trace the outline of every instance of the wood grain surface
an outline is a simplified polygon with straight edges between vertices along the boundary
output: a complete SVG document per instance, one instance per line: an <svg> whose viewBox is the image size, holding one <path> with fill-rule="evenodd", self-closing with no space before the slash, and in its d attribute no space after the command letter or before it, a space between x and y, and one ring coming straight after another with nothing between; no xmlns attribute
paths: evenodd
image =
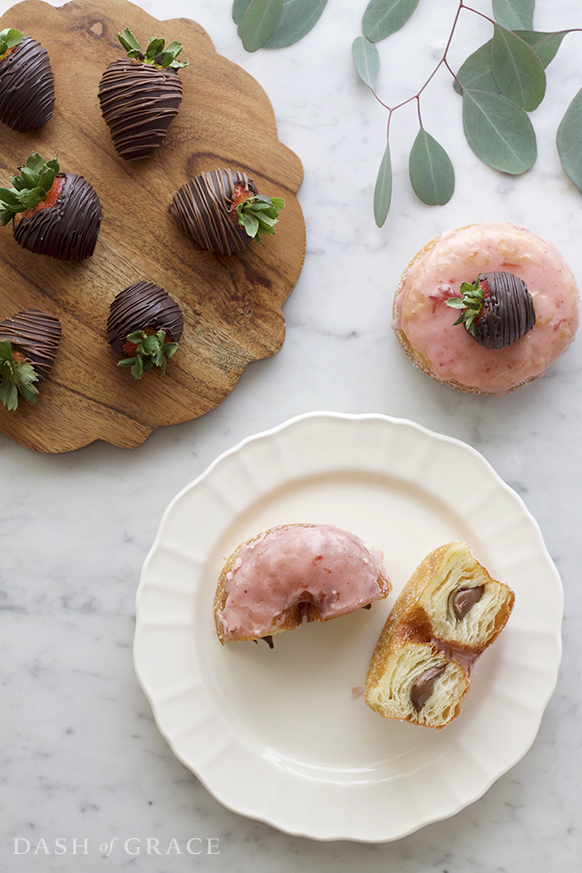
<svg viewBox="0 0 582 873"><path fill-rule="evenodd" d="M94 185L104 208L101 230L94 257L79 263L63 262L22 250L13 239L11 224L0 230L0 320L31 306L59 316L64 331L55 364L34 406L22 400L14 413L0 407L0 430L25 447L46 452L65 452L101 439L127 449L141 444L156 427L189 421L216 407L234 387L248 362L275 354L284 342L285 328L281 307L299 277L305 253L305 224L296 196L303 174L300 160L278 140L273 110L264 90L245 71L217 54L206 32L193 21L181 19L159 22L127 0L77 0L57 9L36 0L25 0L0 17L0 29L13 26L41 42L49 53L55 78L56 105L53 117L39 133L19 135L1 124L0 185L10 187L9 178L35 149L47 160L57 153L62 171L82 174ZM124 54L116 35L128 25L143 46L153 35L182 42L190 66L180 71L184 92L183 103L161 149L149 159L129 164L117 156L96 98L100 79L107 65ZM219 167L243 170L253 178L261 193L286 199L276 234L232 257L197 251L167 212L172 196L189 178ZM165 376L152 371L136 382L128 371L118 368L104 331L111 301L121 289L143 279L162 286L180 303L185 319L184 336Z"/></svg>

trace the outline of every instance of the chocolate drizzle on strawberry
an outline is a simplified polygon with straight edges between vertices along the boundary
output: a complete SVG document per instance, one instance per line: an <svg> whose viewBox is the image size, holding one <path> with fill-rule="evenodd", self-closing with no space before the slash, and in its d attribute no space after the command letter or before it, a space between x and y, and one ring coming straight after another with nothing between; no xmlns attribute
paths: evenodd
<svg viewBox="0 0 582 873"><path fill-rule="evenodd" d="M171 202L169 210L183 231L191 237L198 248L224 255L242 251L252 242L252 238L243 227L233 221L233 214L235 207L235 189L238 185L250 196L258 196L258 191L254 183L246 173L223 169L218 169L210 172L204 172L199 176L182 186Z"/></svg>
<svg viewBox="0 0 582 873"><path fill-rule="evenodd" d="M6 319L0 323L0 340L7 340L11 343L13 350L21 352L34 369L39 381L47 377L53 365L61 337L61 325L57 317L35 309L21 310L13 316Z"/></svg>
<svg viewBox="0 0 582 873"><path fill-rule="evenodd" d="M107 325L107 340L119 356L125 356L124 346L129 334L148 329L163 330L172 342L178 343L182 335L184 326L183 316L180 307L163 288L146 281L141 281L126 288L117 295L111 305Z"/></svg>
<svg viewBox="0 0 582 873"><path fill-rule="evenodd" d="M25 133L41 129L51 118L55 102L54 79L48 54L41 44L29 37L24 36L21 41L0 63L0 120L19 133Z"/></svg>
<svg viewBox="0 0 582 873"><path fill-rule="evenodd" d="M99 233L102 216L102 207L97 195L91 184L80 175L68 173L59 173L56 178L64 178L64 184L54 206L40 209L27 217L22 218L13 224L14 237L20 246L37 254L42 254L61 260L81 260L89 257L93 254Z"/></svg>
<svg viewBox="0 0 582 873"><path fill-rule="evenodd" d="M135 161L150 156L163 142L170 124L177 114L182 98L182 84L177 72L173 69L161 68L129 58L121 58L109 65L100 82L98 95L103 117L110 129L115 149L121 157L128 161Z"/></svg>
<svg viewBox="0 0 582 873"><path fill-rule="evenodd" d="M501 271L482 274L471 284L463 283L461 287L462 298L452 297L447 301L447 305L462 311L455 324L464 324L467 331L480 345L490 349L500 349L517 341L534 327L536 318L533 300L525 282L513 273Z"/></svg>

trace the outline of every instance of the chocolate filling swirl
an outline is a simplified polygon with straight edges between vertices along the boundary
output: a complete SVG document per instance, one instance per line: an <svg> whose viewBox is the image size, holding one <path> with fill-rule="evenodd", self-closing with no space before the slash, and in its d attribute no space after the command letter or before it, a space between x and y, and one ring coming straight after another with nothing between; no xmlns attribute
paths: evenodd
<svg viewBox="0 0 582 873"><path fill-rule="evenodd" d="M121 58L109 65L102 77L99 87L98 96L103 117L110 129L115 149L121 157L128 161L134 161L147 157L160 147L171 123L177 114L182 98L182 84L177 72L172 69L159 69L152 65L128 58Z"/></svg>
<svg viewBox="0 0 582 873"><path fill-rule="evenodd" d="M433 693L435 681L446 671L446 664L439 664L426 669L411 686L410 695L410 699L413 706L417 712L421 710Z"/></svg>
<svg viewBox="0 0 582 873"><path fill-rule="evenodd" d="M15 48L0 64L0 119L12 129L20 133L39 130L48 122L52 115L55 102L54 79L48 54L41 44L29 37L25 36Z"/></svg>
<svg viewBox="0 0 582 873"><path fill-rule="evenodd" d="M14 238L20 246L37 254L42 254L61 260L81 260L91 256L94 251L99 233L102 216L101 204L95 191L89 182L79 175L67 173L59 173L56 178L64 178L65 182L54 206L43 208L27 217L13 223Z"/></svg>
<svg viewBox="0 0 582 873"><path fill-rule="evenodd" d="M481 600L484 592L484 584L479 586L467 587L457 589L451 596L451 605L457 621L461 621L468 613L475 604Z"/></svg>
<svg viewBox="0 0 582 873"><path fill-rule="evenodd" d="M13 349L21 352L32 365L39 380L46 379L53 365L61 336L61 326L57 317L35 309L27 309L19 312L0 323L0 339L10 340Z"/></svg>
<svg viewBox="0 0 582 873"><path fill-rule="evenodd" d="M253 241L245 229L234 222L232 218L232 207L236 184L240 185L252 196L256 196L258 191L252 180L243 172L219 169L209 172L205 172L180 188L171 202L169 210L184 232L190 236L198 248L224 255L244 250Z"/></svg>

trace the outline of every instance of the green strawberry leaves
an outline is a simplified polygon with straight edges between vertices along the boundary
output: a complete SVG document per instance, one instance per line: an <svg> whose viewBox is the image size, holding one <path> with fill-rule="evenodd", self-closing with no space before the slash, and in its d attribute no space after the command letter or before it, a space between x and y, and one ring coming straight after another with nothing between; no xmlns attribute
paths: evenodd
<svg viewBox="0 0 582 873"><path fill-rule="evenodd" d="M30 403L35 403L38 390L34 384L39 379L31 363L14 361L12 344L6 339L1 339L0 344L0 398L9 411L13 411L17 409L20 395Z"/></svg>
<svg viewBox="0 0 582 873"><path fill-rule="evenodd" d="M452 308L462 310L454 325L460 324L464 324L467 330L475 335L475 321L480 316L485 297L485 290L481 286L482 277L480 273L474 284L466 282L462 283L460 289L462 297L453 297L446 301L446 305Z"/></svg>
<svg viewBox="0 0 582 873"><path fill-rule="evenodd" d="M59 171L59 164L57 158L45 162L39 154L33 152L29 157L25 165L19 168L20 176L11 176L12 188L0 188L0 221L4 227L16 214L34 208L41 200L45 199L52 186Z"/></svg>
<svg viewBox="0 0 582 873"><path fill-rule="evenodd" d="M173 342L166 342L166 332L159 329L156 333L148 334L142 330L131 333L127 336L127 341L136 345L134 356L120 360L116 366L124 368L131 368L131 373L135 379L139 379L154 367L158 367L162 374L166 374L167 361L178 350L178 344Z"/></svg>
<svg viewBox="0 0 582 873"><path fill-rule="evenodd" d="M23 34L19 30L12 28L8 28L0 31L0 58L10 49L19 44L23 38Z"/></svg>
<svg viewBox="0 0 582 873"><path fill-rule="evenodd" d="M126 51L129 58L134 58L140 61L160 68L176 70L187 66L189 61L178 61L177 57L183 51L183 45L174 40L166 47L165 40L161 38L152 38L143 54L140 45L133 33L126 27L118 36L119 41Z"/></svg>
<svg viewBox="0 0 582 873"><path fill-rule="evenodd" d="M238 219L238 224L244 228L248 236L261 242L260 234L271 235L275 234L274 225L278 223L278 215L285 205L283 198L275 197L271 198L263 195L259 195L254 197L250 197L237 205L236 212Z"/></svg>

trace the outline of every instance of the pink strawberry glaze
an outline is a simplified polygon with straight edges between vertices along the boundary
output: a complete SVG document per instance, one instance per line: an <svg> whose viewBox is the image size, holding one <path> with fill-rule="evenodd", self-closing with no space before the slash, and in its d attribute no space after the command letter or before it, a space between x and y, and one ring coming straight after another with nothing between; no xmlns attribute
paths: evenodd
<svg viewBox="0 0 582 873"><path fill-rule="evenodd" d="M454 380L489 394L502 395L528 379L542 377L553 361L566 350L574 338L579 323L579 294L576 282L565 260L552 244L528 231L509 223L492 222L442 233L433 247L408 268L403 288L395 300L396 315L392 327L403 331L414 349L427 359L439 379L443 381ZM461 281L473 282L480 272L512 271L525 281L534 301L536 320L535 327L515 343L500 350L485 349L470 337L462 325L453 325L458 313L445 303L450 296L458 296Z"/></svg>
<svg viewBox="0 0 582 873"><path fill-rule="evenodd" d="M388 594L390 589L389 579L383 565L383 553L379 550L368 550L359 537L332 525L290 525L273 528L240 547L234 566L227 575L227 599L218 616L225 638L233 640L272 635L285 620L285 611L303 601L316 604L324 621L346 614Z"/></svg>

